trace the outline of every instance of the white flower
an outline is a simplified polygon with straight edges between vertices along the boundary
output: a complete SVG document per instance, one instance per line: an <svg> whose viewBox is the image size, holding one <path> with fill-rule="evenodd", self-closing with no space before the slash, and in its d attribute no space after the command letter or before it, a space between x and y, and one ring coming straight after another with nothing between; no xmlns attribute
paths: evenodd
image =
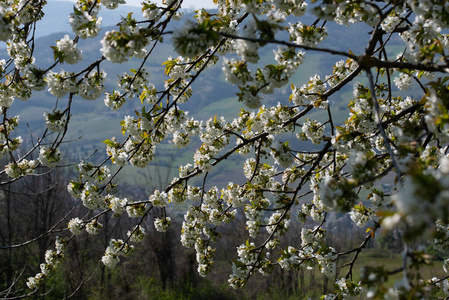
<svg viewBox="0 0 449 300"><path fill-rule="evenodd" d="M122 199L120 199L116 197L111 196L110 202L110 206L111 210L115 212L117 214L121 214L125 209L126 205L128 201L126 198Z"/></svg>
<svg viewBox="0 0 449 300"><path fill-rule="evenodd" d="M101 207L103 203L102 200L101 196L98 190L98 186L95 185L88 181L84 184L84 188L80 196L84 206L90 209L96 209Z"/></svg>
<svg viewBox="0 0 449 300"><path fill-rule="evenodd" d="M43 165L48 167L52 167L56 165L60 161L61 157L61 153L60 153L59 149L55 149L51 148L41 147L39 153L39 162Z"/></svg>
<svg viewBox="0 0 449 300"><path fill-rule="evenodd" d="M12 178L19 178L19 177L28 175L33 173L36 165L36 161L32 160L26 160L24 159L18 163L13 162L6 165L5 167L5 171L8 176Z"/></svg>
<svg viewBox="0 0 449 300"><path fill-rule="evenodd" d="M382 21L381 26L383 30L389 33L393 31L397 25L401 22L401 18L399 16L395 15L389 15Z"/></svg>
<svg viewBox="0 0 449 300"><path fill-rule="evenodd" d="M156 207L165 207L167 204L168 206L168 196L164 191L160 192L159 190L155 190L153 194L149 197L149 201Z"/></svg>
<svg viewBox="0 0 449 300"><path fill-rule="evenodd" d="M193 58L201 52L214 45L216 41L212 37L208 32L202 30L192 21L187 21L181 28L177 28L174 32L172 36L173 44L175 49L181 56Z"/></svg>
<svg viewBox="0 0 449 300"><path fill-rule="evenodd" d="M27 283L28 288L33 289L37 289L42 283L43 285L44 279L44 275L43 273L39 273L32 277L28 277Z"/></svg>
<svg viewBox="0 0 449 300"><path fill-rule="evenodd" d="M401 219L401 215L397 213L392 216L388 216L383 219L382 221L382 225L386 230L390 230L394 228L400 221Z"/></svg>
<svg viewBox="0 0 449 300"><path fill-rule="evenodd" d="M290 148L287 143L283 143L279 142L272 148L271 155L277 164L281 166L286 168L290 167L293 163L293 157L290 152Z"/></svg>
<svg viewBox="0 0 449 300"><path fill-rule="evenodd" d="M123 167L126 163L128 158L128 154L123 149L108 148L108 153L111 155L111 159L113 163L121 167Z"/></svg>
<svg viewBox="0 0 449 300"><path fill-rule="evenodd" d="M0 107L4 107L6 108L11 107L14 101L14 95L12 90L5 85L1 84L3 85L0 85Z"/></svg>
<svg viewBox="0 0 449 300"><path fill-rule="evenodd" d="M113 268L119 263L120 259L110 246L108 246L103 257L101 259L104 265L109 268Z"/></svg>
<svg viewBox="0 0 449 300"><path fill-rule="evenodd" d="M44 71L40 70L36 65L29 63L22 70L23 73L26 78L26 85L32 89L38 91L43 90L45 87L45 83L46 85L43 75L44 75Z"/></svg>
<svg viewBox="0 0 449 300"><path fill-rule="evenodd" d="M134 227L133 231L129 231L127 232L127 236L130 237L130 241L133 242L138 242L142 241L145 237L145 231L143 227L139 225L135 227Z"/></svg>
<svg viewBox="0 0 449 300"><path fill-rule="evenodd" d="M86 79L86 76L79 87L79 95L83 98L87 100L95 100L103 94L105 89L104 84L106 77L106 73L103 71L99 72L91 72Z"/></svg>
<svg viewBox="0 0 449 300"><path fill-rule="evenodd" d="M43 116L44 116L45 120L45 124L47 128L55 132L62 132L65 128L67 121L66 115L60 111L58 110L57 110L50 113L45 112Z"/></svg>
<svg viewBox="0 0 449 300"><path fill-rule="evenodd" d="M87 11L80 10L75 8L73 13L69 14L69 21L73 32L81 38L84 39L88 38L92 38L96 36L100 30L100 27L102 18L96 16L97 11L96 13L95 9L90 15Z"/></svg>
<svg viewBox="0 0 449 300"><path fill-rule="evenodd" d="M114 63L121 63L129 60L132 55L143 56L146 54L145 47L148 43L148 41L144 35L140 33L139 29L135 25L131 26L127 19L122 19L121 27L126 29L119 31L114 30L105 32L106 33L101 41L102 47L100 50L103 56L110 61Z"/></svg>
<svg viewBox="0 0 449 300"><path fill-rule="evenodd" d="M58 58L59 56L60 61L63 62L70 64L75 64L82 60L83 56L80 50L76 47L76 43L74 43L72 39L70 39L69 35L65 35L64 38L61 39L56 42L56 47L59 53Z"/></svg>
<svg viewBox="0 0 449 300"><path fill-rule="evenodd" d="M142 10L142 14L144 18L150 21L157 21L160 17L160 11L156 4L150 2L146 2L145 0L144 5Z"/></svg>
<svg viewBox="0 0 449 300"><path fill-rule="evenodd" d="M163 232L167 231L168 228L171 223L171 219L170 217L166 217L161 219L159 218L155 218L154 223L154 225L157 231L159 232Z"/></svg>
<svg viewBox="0 0 449 300"><path fill-rule="evenodd" d="M238 39L239 40L233 40L232 43L236 51L237 55L239 55L242 61L248 62L251 63L256 63L258 62L260 58L258 52L258 47L257 43L252 42Z"/></svg>
<svg viewBox="0 0 449 300"><path fill-rule="evenodd" d="M363 214L356 210L352 210L349 214L352 221L355 222L358 227L364 227L366 224L370 219L370 215L371 215L370 211L366 211L366 214Z"/></svg>
<svg viewBox="0 0 449 300"><path fill-rule="evenodd" d="M68 224L68 228L72 234L77 235L81 234L83 229L83 221L77 217L71 219Z"/></svg>
<svg viewBox="0 0 449 300"><path fill-rule="evenodd" d="M116 40L118 38L113 35L117 35L119 33L116 31L108 31L106 33L101 41L102 47L100 50L103 56L110 61L114 63L120 63L128 61L134 50L129 47L119 47L119 46Z"/></svg>
<svg viewBox="0 0 449 300"><path fill-rule="evenodd" d="M400 76L398 76L394 78L394 82L398 88L399 89L404 91L409 89L409 88L412 84L413 77L407 74L403 73L401 73Z"/></svg>
<svg viewBox="0 0 449 300"><path fill-rule="evenodd" d="M101 3L103 5L107 8L109 9L113 9L117 8L119 4L124 4L127 2L124 0L102 0Z"/></svg>
<svg viewBox="0 0 449 300"><path fill-rule="evenodd" d="M327 33L324 27L319 27L303 25L301 22L293 23L289 23L288 31L291 37L295 44L309 46L314 46L323 41L327 34Z"/></svg>
<svg viewBox="0 0 449 300"><path fill-rule="evenodd" d="M182 132L176 131L173 134L173 143L179 147L182 148L182 147L186 147L190 142L190 138L186 132Z"/></svg>
<svg viewBox="0 0 449 300"><path fill-rule="evenodd" d="M72 181L67 185L67 189L70 194L76 199L80 198L81 194L83 190L83 184L79 182L73 181Z"/></svg>
<svg viewBox="0 0 449 300"><path fill-rule="evenodd" d="M337 259L338 255L337 255L335 250L331 247L329 247L328 252L324 254L317 254L316 256L321 272L322 273L328 276L334 276L336 272L337 268L337 266L335 260Z"/></svg>
<svg viewBox="0 0 449 300"><path fill-rule="evenodd" d="M21 42L8 43L7 46L7 50L10 57L14 59L15 66L19 69L25 68L28 63L34 64L35 60L31 55L31 47L24 41L19 41Z"/></svg>
<svg viewBox="0 0 449 300"><path fill-rule="evenodd" d="M113 91L113 93L106 92L105 95L106 96L104 100L105 105L113 110L117 110L121 107L126 103L126 98L117 91Z"/></svg>
<svg viewBox="0 0 449 300"><path fill-rule="evenodd" d="M130 203L126 206L126 210L127 212L129 217L134 218L136 218L144 216L147 210L147 208L145 204L134 204Z"/></svg>
<svg viewBox="0 0 449 300"><path fill-rule="evenodd" d="M96 221L98 220L94 220L86 224L86 230L90 235L94 235L98 234L98 231L104 226L100 223Z"/></svg>
<svg viewBox="0 0 449 300"><path fill-rule="evenodd" d="M48 86L48 91L54 96L59 98L64 96L70 92L77 92L78 87L75 81L77 79L73 77L74 73L69 73L63 70L59 73L55 73L51 71L46 76L45 80Z"/></svg>
<svg viewBox="0 0 449 300"><path fill-rule="evenodd" d="M11 20L9 20L5 18L1 17L3 18L0 18L0 41L6 41L11 37L12 33L13 33L12 28Z"/></svg>
<svg viewBox="0 0 449 300"><path fill-rule="evenodd" d="M321 139L323 136L325 127L319 122L315 120L310 120L308 118L301 128L306 137L313 143L315 144L319 144Z"/></svg>

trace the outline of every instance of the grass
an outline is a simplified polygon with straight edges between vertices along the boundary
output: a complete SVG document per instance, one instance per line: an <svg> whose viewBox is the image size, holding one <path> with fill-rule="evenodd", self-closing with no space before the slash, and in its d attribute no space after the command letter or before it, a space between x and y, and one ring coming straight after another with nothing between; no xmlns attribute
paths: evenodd
<svg viewBox="0 0 449 300"><path fill-rule="evenodd" d="M360 279L360 273L362 268L367 267L383 267L386 272L391 272L395 271L395 273L389 276L387 280L384 284L386 288L394 287L396 282L400 281L404 275L402 268L404 264L403 255L400 253L392 253L391 250L377 249L365 249L358 257L353 269L353 280L357 283ZM429 264L421 265L419 269L415 269L411 267L409 261L407 269L408 274L412 279L417 280L421 278L429 278L436 277L441 278L446 277L442 267L444 262L436 260L431 260ZM340 278L347 274L347 268L342 270Z"/></svg>
<svg viewBox="0 0 449 300"><path fill-rule="evenodd" d="M275 276L270 284L269 290L261 290L256 299L273 299L273 295L282 295L282 299L306 299L311 296L312 299L324 293L332 293L334 290L334 278L327 278L316 269L312 270L303 269L302 271L292 270L293 276L280 272L279 276ZM385 270L391 271L396 270L402 267L403 263L402 254L383 255L391 252L390 250L378 249L365 249L360 253L353 269L353 280L359 283L361 267L372 266L384 266ZM414 279L436 277L441 278L445 277L441 261L433 261L428 265L421 266L419 270L408 270ZM388 277L388 280L383 284L387 288L391 288L404 277L402 271ZM336 278L341 278L345 276L347 271L347 267L340 270ZM303 289L301 289L301 272L303 272L303 281L302 285ZM346 262L340 261L339 265L343 264ZM362 297L354 299L365 299Z"/></svg>

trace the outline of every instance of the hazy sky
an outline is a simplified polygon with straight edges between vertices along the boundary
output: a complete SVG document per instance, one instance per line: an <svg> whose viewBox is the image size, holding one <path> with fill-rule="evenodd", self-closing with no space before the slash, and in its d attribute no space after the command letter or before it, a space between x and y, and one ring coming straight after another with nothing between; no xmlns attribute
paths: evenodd
<svg viewBox="0 0 449 300"><path fill-rule="evenodd" d="M184 0L183 3L183 7L185 8L189 8L193 6L196 9L203 7L206 8L213 8L214 6L213 1L211 0ZM128 5L139 6L142 1L143 0L126 0L126 1ZM154 2L161 4L163 0L157 0Z"/></svg>
<svg viewBox="0 0 449 300"><path fill-rule="evenodd" d="M183 3L183 8L189 9L190 8L194 8L196 9L201 8L213 8L215 7L212 0L184 0ZM127 5L136 6L140 6L141 1L143 0L126 0ZM161 4L163 0L152 0L152 2L157 2L155 3ZM52 0L55 1L67 1L76 2L76 0Z"/></svg>

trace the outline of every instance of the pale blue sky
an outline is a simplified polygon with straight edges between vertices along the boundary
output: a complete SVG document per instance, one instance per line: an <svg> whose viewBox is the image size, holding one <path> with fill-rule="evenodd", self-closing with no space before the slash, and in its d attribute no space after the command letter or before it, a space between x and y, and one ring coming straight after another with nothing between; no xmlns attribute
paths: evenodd
<svg viewBox="0 0 449 300"><path fill-rule="evenodd" d="M213 8L214 6L213 1L211 0L184 0L183 3L183 8L189 8L193 6L196 9L204 7L205 8ZM142 1L143 0L128 0L126 1L128 5L139 6ZM163 1L159 0L154 1L159 4Z"/></svg>
<svg viewBox="0 0 449 300"><path fill-rule="evenodd" d="M201 8L215 8L214 4L212 0L184 0L183 3L183 8L187 9L192 8L196 9ZM127 4L127 5L136 6L140 6L141 1L143 0L126 0ZM76 0L52 0L55 1L67 1L76 2ZM156 3L161 4L162 0L151 0Z"/></svg>

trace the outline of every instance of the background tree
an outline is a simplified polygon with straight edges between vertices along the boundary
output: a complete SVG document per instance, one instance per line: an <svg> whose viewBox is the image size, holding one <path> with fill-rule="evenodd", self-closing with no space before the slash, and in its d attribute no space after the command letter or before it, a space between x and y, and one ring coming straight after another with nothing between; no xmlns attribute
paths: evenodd
<svg viewBox="0 0 449 300"><path fill-rule="evenodd" d="M449 6L446 1L315 1L311 4L301 0L233 1L215 0L216 11L198 10L194 20L186 20L175 29L172 24L182 19L182 0L166 0L160 5L145 0L142 4L142 20L128 13L115 28L102 34L100 53L95 57L84 58L77 44L100 34L99 10L116 8L122 1L83 0L76 3L69 19L74 36L64 35L52 46L54 62L46 66L35 60L36 45L34 34L46 4L43 0L7 0L1 5L0 41L5 42L9 58L1 63L0 103L3 114L0 151L9 161L3 171L3 186L35 174L42 167L61 166L61 146L69 131L76 101L103 98L107 107L120 111L128 101L135 101L135 116L126 115L121 123L124 137L105 140L106 158L96 156L78 163L79 176L69 182L68 191L91 212L71 219L68 223L69 235L59 236L54 247L47 250L39 273L27 279L27 293L37 293L54 274L70 246L84 230L93 235L102 230L105 216L135 219L126 235L119 233L110 240L101 259L106 267L115 268L122 258L132 255L134 245L145 238L144 222L153 214L155 230L166 231L172 221L165 208L176 204L184 213L180 241L186 248L195 248L198 274L205 276L212 270L218 241L228 239L226 224L236 222L238 214L244 215L247 234L239 243L228 282L233 287L243 287L254 273L268 275L277 268L288 269L316 268L329 277L330 288L324 284L325 298L335 299L362 294L375 298L407 296L411 298L436 297L448 293L448 277L422 278L413 271L428 263L428 254L421 248L414 248L417 241L427 238L432 247L446 251L448 243L448 143L449 139L447 34ZM121 196L118 174L131 167L146 168L168 141L181 148L198 143L192 160L179 166L179 173L144 199L129 199ZM206 120L195 119L183 108L195 101L194 84L217 62L221 63L226 80L235 87L238 98L245 106L232 119L216 116ZM33 134L30 148L21 147L23 140L14 133L20 119L10 114L15 99L28 100L34 92L45 89L55 97L54 109L44 114L46 129ZM402 268L393 270L379 266L364 268L358 281L353 276L355 264L360 254L379 233L399 229L404 253ZM340 249L327 234L327 225L340 213L347 214L363 233L356 246ZM164 61L166 80L159 86L151 83L148 63L167 39L171 39L173 47L180 56ZM335 59L334 67L321 74L313 74L303 85L294 79L310 53L319 53L327 60ZM213 179L227 160L238 155L245 156L241 166L244 180L229 178L229 184L217 185ZM117 89L107 87L107 75L102 68L106 62L123 63L132 59L136 67L118 78ZM346 43L347 47L319 46L327 38L352 39L345 31L352 23L366 32L366 38ZM402 278L393 289L385 285L387 277L402 271ZM298 237L287 244L283 240L289 229L302 226ZM274 45L274 55L269 64L263 64L260 56ZM340 98L349 103L345 112L336 109ZM40 159L32 161L31 156L38 151ZM57 229L50 226L45 237Z"/></svg>

